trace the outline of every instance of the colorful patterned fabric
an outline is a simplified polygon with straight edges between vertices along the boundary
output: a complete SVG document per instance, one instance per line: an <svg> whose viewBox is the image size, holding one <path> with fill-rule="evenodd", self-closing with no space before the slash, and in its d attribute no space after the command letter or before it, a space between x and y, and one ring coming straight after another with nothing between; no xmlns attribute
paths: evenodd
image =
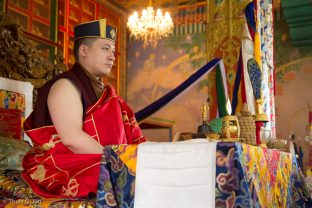
<svg viewBox="0 0 312 208"><path fill-rule="evenodd" d="M24 95L17 92L8 91L6 90L0 89L0 108L8 109L12 109L21 110L22 112L23 118L25 118L25 97Z"/></svg>
<svg viewBox="0 0 312 208"><path fill-rule="evenodd" d="M85 199L75 198L77 199L47 199L41 198L35 195L29 187L24 181L21 176L21 171L3 170L5 171L0 171L0 208L8 208L12 207L17 208L21 207L26 208L32 208L36 207L45 208L78 208L76 207L83 208L90 208L95 207L95 198Z"/></svg>
<svg viewBox="0 0 312 208"><path fill-rule="evenodd" d="M252 181L247 179L242 163L240 159L241 152L237 150L235 143L218 143L217 148L216 155L216 207L260 207L258 197L255 191L255 187L253 186Z"/></svg>
<svg viewBox="0 0 312 208"><path fill-rule="evenodd" d="M290 183L291 169L292 159L291 155L286 153L273 150L264 149L259 147L244 145L242 145L241 160L246 159L242 161L247 174L248 179L253 181L261 206L262 207L271 207L273 204L273 207L286 207L287 202L289 202L289 197L290 197L288 188Z"/></svg>
<svg viewBox="0 0 312 208"><path fill-rule="evenodd" d="M312 207L312 201L309 195L309 191L301 171L298 167L296 160L288 153L258 147L239 143L218 143L217 150L216 186L216 192L219 194L216 197L216 207L279 207L283 208L288 207Z"/></svg>
<svg viewBox="0 0 312 208"><path fill-rule="evenodd" d="M217 144L216 155L216 196L215 201L216 207L282 207L311 207L312 203L307 186L301 171L298 167L296 160L289 154L275 150L271 150L239 143L225 143L221 142ZM121 146L109 146L105 148L105 152L102 158L101 169L97 197L97 207L114 208L133 207L135 176L135 172L129 169L129 163L134 168L137 145L123 145ZM120 158L128 158L127 160Z"/></svg>
<svg viewBox="0 0 312 208"><path fill-rule="evenodd" d="M34 86L29 82L20 81L2 77L0 77L0 104L1 108L4 108L17 109L22 111L25 118L30 114L32 110L33 96L33 90Z"/></svg>
<svg viewBox="0 0 312 208"><path fill-rule="evenodd" d="M305 179L303 174L299 166L295 157L293 157L292 160L292 166L291 183L291 187L289 187L290 191L289 195L291 196L290 201L291 199L290 207L312 207L311 197L310 190L307 183L306 184Z"/></svg>
<svg viewBox="0 0 312 208"><path fill-rule="evenodd" d="M255 5L257 12L256 20L257 22L257 32L259 33L260 51L260 55L261 59L260 63L262 72L262 94L267 96L263 96L264 102L263 106L265 115L266 114L270 122L266 122L266 128L272 130L273 135L277 134L276 133L275 114L275 103L274 90L275 86L274 77L274 65L273 54L274 48L273 39L274 41L273 32L273 9L272 0L257 0Z"/></svg>
<svg viewBox="0 0 312 208"><path fill-rule="evenodd" d="M124 208L133 207L134 203L134 197L135 173L131 169L136 167L137 149L137 145L121 145L117 146L113 145L114 146L106 146L103 154L100 168L100 172L98 188L97 197L97 207L110 208Z"/></svg>
<svg viewBox="0 0 312 208"><path fill-rule="evenodd" d="M22 121L24 121L25 117L25 95L19 93L6 90L0 89L0 109L6 109L7 111L2 110L3 118L3 119L0 118L1 127L0 128L0 134L4 136L7 136L11 134L12 137L18 139L22 139ZM11 111L10 111L7 109L11 109ZM15 112L12 111L14 110Z"/></svg>

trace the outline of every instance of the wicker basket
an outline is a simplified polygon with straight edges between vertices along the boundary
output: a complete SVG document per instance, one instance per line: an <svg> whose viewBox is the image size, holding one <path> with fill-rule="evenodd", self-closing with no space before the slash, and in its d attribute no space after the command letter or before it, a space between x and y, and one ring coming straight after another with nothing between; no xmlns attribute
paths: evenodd
<svg viewBox="0 0 312 208"><path fill-rule="evenodd" d="M252 116L250 111L248 111L248 108L246 104L245 103L242 109L237 115L240 127L240 134L241 142L244 143L249 144L256 145L256 131L255 122Z"/></svg>

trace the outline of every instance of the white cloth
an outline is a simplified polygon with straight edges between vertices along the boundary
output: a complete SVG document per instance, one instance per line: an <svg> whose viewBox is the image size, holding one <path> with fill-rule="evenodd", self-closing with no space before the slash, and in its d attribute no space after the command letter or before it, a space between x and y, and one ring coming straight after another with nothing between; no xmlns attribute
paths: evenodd
<svg viewBox="0 0 312 208"><path fill-rule="evenodd" d="M216 142L209 142L206 140L193 140L190 142L162 143L150 143L148 142L140 144L138 148L136 174L134 208L187 208L191 207L202 208L215 208L215 186L216 156Z"/></svg>
<svg viewBox="0 0 312 208"><path fill-rule="evenodd" d="M255 101L252 84L251 83L247 65L247 63L250 58L254 58L254 41L253 41L248 28L247 20L245 18L244 29L243 27L242 47L242 57L243 67L244 79L246 96L246 100L249 112L250 111L254 116L256 107L255 106Z"/></svg>

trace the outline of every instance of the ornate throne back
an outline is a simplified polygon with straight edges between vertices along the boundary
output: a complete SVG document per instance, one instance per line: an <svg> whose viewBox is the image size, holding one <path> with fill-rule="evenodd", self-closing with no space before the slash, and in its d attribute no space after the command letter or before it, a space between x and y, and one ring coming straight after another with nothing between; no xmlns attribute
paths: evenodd
<svg viewBox="0 0 312 208"><path fill-rule="evenodd" d="M62 55L57 55L56 59L53 64L46 60L38 53L29 40L25 37L21 26L14 21L12 17L11 17L6 14L0 14L0 77L4 77L22 81L26 81L31 83L34 85L34 89L33 102L35 102L38 89L44 85L47 81L51 79L58 74L63 72L67 70L67 66L64 64L64 60Z"/></svg>

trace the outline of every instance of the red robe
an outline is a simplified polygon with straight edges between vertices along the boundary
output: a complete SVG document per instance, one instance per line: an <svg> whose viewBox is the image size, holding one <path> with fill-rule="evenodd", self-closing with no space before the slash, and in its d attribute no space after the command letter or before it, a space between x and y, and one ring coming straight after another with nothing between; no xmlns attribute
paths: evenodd
<svg viewBox="0 0 312 208"><path fill-rule="evenodd" d="M25 132L32 140L34 146L32 150L26 154L23 160L23 166L24 170L22 174L23 177L37 195L44 197L85 197L92 193L96 193L97 189L101 154L76 154L63 145L59 138L54 126L44 126L39 128L30 129ZM143 142L147 140L143 136L132 111L122 98L117 96L111 87L107 86L101 97L95 104L88 107L84 119L83 126L83 130L87 133L102 145L123 144L131 144Z"/></svg>

